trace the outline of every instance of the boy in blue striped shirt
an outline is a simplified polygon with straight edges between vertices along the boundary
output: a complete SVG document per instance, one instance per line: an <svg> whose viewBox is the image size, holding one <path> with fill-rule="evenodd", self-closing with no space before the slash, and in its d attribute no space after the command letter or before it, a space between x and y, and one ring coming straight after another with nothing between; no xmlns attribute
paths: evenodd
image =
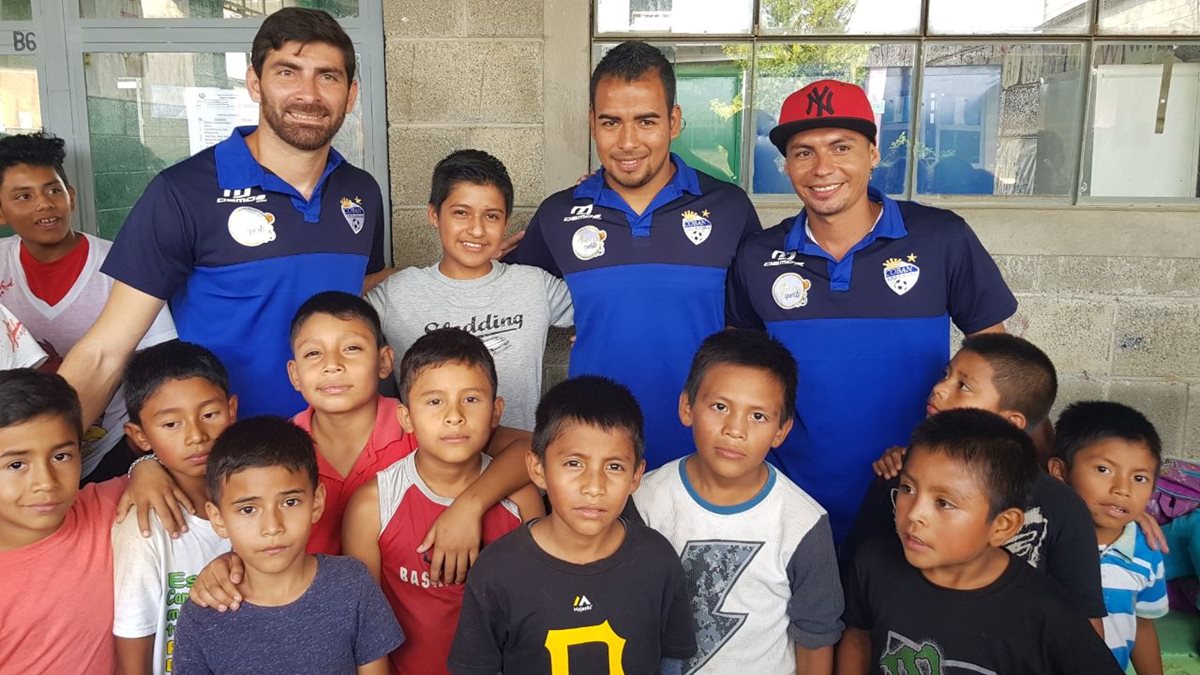
<svg viewBox="0 0 1200 675"><path fill-rule="evenodd" d="M1100 552L1103 593L1108 614L1103 620L1105 640L1123 670L1132 662L1137 674L1162 673L1163 665L1154 619L1164 616L1168 610L1162 554L1150 548L1135 521L1151 497L1161 462L1161 441L1153 425L1141 413L1123 404L1094 401L1072 404L1062 413L1057 424L1054 456L1049 460L1049 471L1076 491L1087 505L1093 519Z"/></svg>

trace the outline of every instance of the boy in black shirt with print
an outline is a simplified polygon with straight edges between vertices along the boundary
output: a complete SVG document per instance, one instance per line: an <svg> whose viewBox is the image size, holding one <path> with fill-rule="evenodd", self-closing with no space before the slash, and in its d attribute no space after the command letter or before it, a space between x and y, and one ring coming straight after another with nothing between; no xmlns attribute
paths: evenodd
<svg viewBox="0 0 1200 675"><path fill-rule="evenodd" d="M974 409L958 409L932 415L914 431L900 476L893 536L872 540L859 548L847 580L846 629L838 651L838 675L880 672L890 675L925 673L1120 674L1120 668L1083 615L1073 609L1054 582L1002 547L1020 529L1038 470L1030 437L996 414Z"/></svg>
<svg viewBox="0 0 1200 675"><path fill-rule="evenodd" d="M643 473L643 420L637 402L626 388L606 378L587 376L569 379L549 390L537 408L533 448L526 461L534 483L547 493L552 513L510 533L486 547L468 576L459 623L447 665L454 675L541 674L601 675L679 673L680 660L693 656L696 646L688 592L681 563L670 543L657 532L619 517L628 499L639 484Z"/></svg>

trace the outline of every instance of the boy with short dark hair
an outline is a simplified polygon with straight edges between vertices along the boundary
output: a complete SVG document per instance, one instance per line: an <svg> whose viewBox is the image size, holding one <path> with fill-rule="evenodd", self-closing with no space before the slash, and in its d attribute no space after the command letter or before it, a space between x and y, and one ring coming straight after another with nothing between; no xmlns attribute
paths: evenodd
<svg viewBox="0 0 1200 675"><path fill-rule="evenodd" d="M512 212L513 188L506 166L493 156L477 149L457 150L440 161L434 169L427 216L429 223L438 230L443 255L437 264L423 268L411 267L399 271L367 293L367 298L379 313L388 343L402 355L420 336L436 328L457 326L483 339L493 356L506 403L502 423L515 428L532 430L535 408L542 389L542 360L549 326L566 327L573 325L572 299L563 280L538 267L495 262Z"/></svg>
<svg viewBox="0 0 1200 675"><path fill-rule="evenodd" d="M950 409L978 408L998 415L1025 432L1046 419L1057 393L1057 379L1053 363L1039 348L1019 337L1004 333L984 333L967 338L930 394L927 409L928 416ZM1091 519L1083 502L1065 485L1040 469L1035 476L1034 489L1020 529L1004 547L1058 582L1073 606L1091 620L1099 632L1101 619L1106 613L1100 587L1099 560L1091 530ZM891 496L898 487L894 479L873 486L855 527L855 538L860 541L891 530L893 512ZM877 462L876 471L889 478L897 474L904 457L903 450ZM891 462L891 471L879 471L883 462Z"/></svg>
<svg viewBox="0 0 1200 675"><path fill-rule="evenodd" d="M684 672L721 674L741 669L761 675L833 673L833 646L841 636L843 600L828 513L814 500L764 459L783 441L793 424L797 378L795 361L788 349L763 332L729 329L708 337L697 351L679 403L680 420L692 430L697 451L647 474L633 499L645 523L665 535L679 553L692 593L692 613L697 626L698 652L683 665ZM734 623L721 618L726 615L742 617Z"/></svg>
<svg viewBox="0 0 1200 675"><path fill-rule="evenodd" d="M226 614L190 603L180 615L176 639L175 666L181 673L227 673L261 671L315 675L388 673L386 656L405 639L380 589L362 563L351 558L306 554L307 538L323 509L324 489L318 482L316 453L309 435L284 418L266 416L240 421L227 429L212 447L206 478L210 501L205 505L215 530L228 540L245 565L244 603L238 612Z"/></svg>
<svg viewBox="0 0 1200 675"><path fill-rule="evenodd" d="M532 675L558 673L657 673L666 661L690 658L696 649L688 592L681 564L669 542L653 530L620 518L621 511L640 481L644 467L641 411L629 390L604 377L584 376L566 380L549 390L539 405L532 451L527 458L530 475L551 503L550 515L517 529L483 550L467 581L458 628L450 651L449 668L455 675L509 673Z"/></svg>
<svg viewBox="0 0 1200 675"><path fill-rule="evenodd" d="M1123 671L1132 663L1137 674L1162 673L1163 665L1154 620L1168 614L1163 554L1150 548L1135 521L1150 501L1163 456L1159 435L1147 418L1133 408L1114 402L1092 401L1075 403L1065 409L1058 419L1055 455L1049 461L1050 472L1075 490L1087 505L1095 526L1107 615L1103 620L1105 640Z"/></svg>
<svg viewBox="0 0 1200 675"><path fill-rule="evenodd" d="M94 323L112 290L113 280L99 271L111 247L111 242L71 229L76 194L64 171L65 152L63 139L41 132L0 138L0 217L17 235L0 240L0 300L55 359L65 355ZM86 420L87 427L84 435L82 475L86 482L99 481L126 473L134 454L123 442L123 425L127 419L123 398L118 390L97 420ZM162 310L136 348L140 349L177 337L169 312Z"/></svg>
<svg viewBox="0 0 1200 675"><path fill-rule="evenodd" d="M0 372L0 567L5 579L0 585L0 671L7 674L48 673L114 673L112 554L109 532L126 479L117 479L80 488L82 420L79 399L61 376L20 369Z"/></svg>
<svg viewBox="0 0 1200 675"><path fill-rule="evenodd" d="M963 408L930 416L913 433L896 496L895 535L872 540L858 549L853 570L847 575L846 631L838 650L839 674L946 672L951 669L984 673L1086 673L1096 675L1121 672L1100 639L1048 578L1031 569L1003 547L1020 529L1038 471L1029 435L991 412Z"/></svg>
<svg viewBox="0 0 1200 675"><path fill-rule="evenodd" d="M446 673L446 663L462 603L463 586L431 582L428 563L416 548L434 521L480 474L491 460L483 451L501 416L505 401L496 395L496 371L490 354L482 340L459 328L441 328L420 337L406 353L398 371L402 382L400 420L406 432L416 439L418 449L384 470L357 490L346 510L343 529L343 551L362 560L380 583L406 635L408 641L390 655L392 673ZM522 521L545 513L537 492L529 491L522 503L505 500L484 513L482 531L484 547L519 526Z"/></svg>
<svg viewBox="0 0 1200 675"><path fill-rule="evenodd" d="M133 443L145 452L151 452L192 504L207 503L206 463L215 439L236 419L237 397L229 393L227 372L215 354L200 345L172 340L143 350L130 360L123 383L125 402L130 418L124 429ZM112 528L115 610L112 631L115 636L119 668L122 675L174 673L174 634L178 615L195 577L211 559L229 550L229 543L216 533L204 512L183 514L187 530L172 538L156 516L150 519L151 535L143 538L136 520L129 517Z"/></svg>

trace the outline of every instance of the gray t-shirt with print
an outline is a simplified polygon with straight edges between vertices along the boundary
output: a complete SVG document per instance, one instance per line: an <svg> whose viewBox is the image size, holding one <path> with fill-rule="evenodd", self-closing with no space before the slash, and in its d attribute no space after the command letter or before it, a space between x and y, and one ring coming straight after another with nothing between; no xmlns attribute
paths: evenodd
<svg viewBox="0 0 1200 675"><path fill-rule="evenodd" d="M507 401L501 424L520 429L533 430L536 406L541 394L543 355L549 326L564 327L573 325L573 306L565 282L540 268L494 262L492 270L480 279L454 280L442 274L435 265L423 268L409 267L395 273L368 293L366 298L379 313L387 341L396 352L396 376L398 380L401 357L418 338L432 330L445 327L462 328L482 339L495 360L499 380L498 393Z"/></svg>

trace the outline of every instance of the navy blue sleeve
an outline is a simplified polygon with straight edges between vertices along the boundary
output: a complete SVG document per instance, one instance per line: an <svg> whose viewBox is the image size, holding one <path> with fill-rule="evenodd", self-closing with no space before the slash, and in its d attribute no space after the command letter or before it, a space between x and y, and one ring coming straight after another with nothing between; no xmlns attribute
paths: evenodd
<svg viewBox="0 0 1200 675"><path fill-rule="evenodd" d="M984 248L971 228L963 222L954 224L961 228L961 233L948 250L949 288L949 313L955 324L964 333L969 335L1005 321L1014 314L1017 308L1017 302L1003 278L993 258Z"/></svg>
<svg viewBox="0 0 1200 675"><path fill-rule="evenodd" d="M170 299L184 283L195 267L194 230L190 220L184 215L175 189L170 180L160 173L150 183L131 211L115 240L101 271L114 279L162 300Z"/></svg>
<svg viewBox="0 0 1200 675"><path fill-rule="evenodd" d="M388 223L389 219L385 219L384 211L381 207L375 220L372 247L366 269L366 274L372 274L381 271L385 266L385 227L388 227ZM380 204L382 204L382 198L380 198Z"/></svg>
<svg viewBox="0 0 1200 675"><path fill-rule="evenodd" d="M362 563L356 560L352 577L359 590L357 621L353 651L356 665L363 666L384 657L404 643L405 637L392 609L379 586Z"/></svg>
<svg viewBox="0 0 1200 675"><path fill-rule="evenodd" d="M726 295L725 322L727 326L753 330L765 330L765 324L754 309L749 296L748 282L742 272L746 250L746 242L744 239L727 274L726 283Z"/></svg>
<svg viewBox="0 0 1200 675"><path fill-rule="evenodd" d="M204 609L191 602L185 602L181 609L175 632L173 661L175 672L185 675L212 675L213 671L209 666L203 652L204 638L200 616Z"/></svg>
<svg viewBox="0 0 1200 675"><path fill-rule="evenodd" d="M547 243L542 231L541 218L544 206L535 213L525 231L525 235L516 248L505 257L502 262L512 264L522 264L535 266L541 268L554 275L561 278L563 275Z"/></svg>

